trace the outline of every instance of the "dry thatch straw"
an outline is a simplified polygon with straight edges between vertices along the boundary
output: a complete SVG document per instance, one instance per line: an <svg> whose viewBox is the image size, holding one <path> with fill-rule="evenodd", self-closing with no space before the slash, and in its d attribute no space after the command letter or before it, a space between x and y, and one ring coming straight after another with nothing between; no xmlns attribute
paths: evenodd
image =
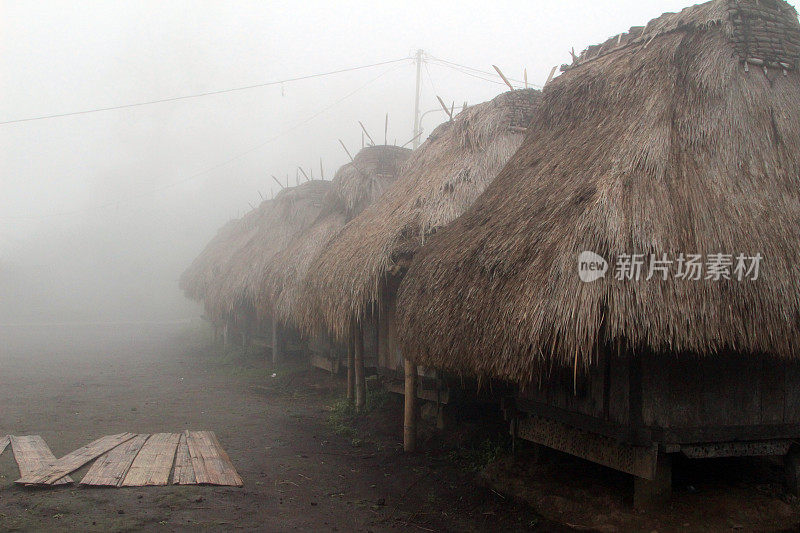
<svg viewBox="0 0 800 533"><path fill-rule="evenodd" d="M664 351L695 356L729 350L794 357L800 344L800 77L797 67L800 27L795 10L778 0L718 0L656 19L634 39L584 59L548 86L524 144L480 199L456 222L439 232L408 270L398 296L399 333L404 353L423 365L526 382L537 377L543 364L588 365L599 347L610 346L633 351ZM673 275L667 280L616 281L613 259L623 253L666 254L674 260L681 253L719 253L764 255L758 281L680 281ZM579 281L577 256L587 249L610 259L611 274L591 284ZM757 32L783 36L785 46L773 52L746 39ZM778 56L787 64L766 70L744 65L747 59L772 60ZM748 49L764 56L752 58L739 52Z"/></svg>
<svg viewBox="0 0 800 533"><path fill-rule="evenodd" d="M307 228L319 216L323 198L330 188L330 182L317 180L282 190L273 200L265 201L256 209L249 213L238 223L224 228L195 262L199 262L199 268L192 267L184 274L186 287L199 287L198 279L203 281L203 292L192 292L205 300L206 311L211 317L221 318L238 309L252 310L261 287L262 274L273 257Z"/></svg>
<svg viewBox="0 0 800 533"><path fill-rule="evenodd" d="M259 313L274 316L285 322L295 322L299 292L310 265L324 247L342 228L347 222L359 214L369 205L376 201L395 180L400 167L410 154L410 150L394 146L379 145L362 149L351 162L341 167L333 178L331 188L323 200L322 211L315 223L271 261L264 274L264 288L258 302Z"/></svg>
<svg viewBox="0 0 800 533"><path fill-rule="evenodd" d="M300 322L305 328L313 331L325 326L339 338L343 338L354 316L362 317L377 298L380 285L386 275L403 267L404 261L439 227L450 222L467 208L492 180L522 141L523 134L539 96L537 91L525 90L505 93L488 102L467 109L448 122L436 128L428 140L407 161L397 181L381 199L353 220L333 239L327 244L311 265L303 290Z"/></svg>
<svg viewBox="0 0 800 533"><path fill-rule="evenodd" d="M219 283L219 278L226 269L227 262L231 259L233 252L233 245L238 235L248 232L254 226L260 210L268 209L269 199L257 209L246 214L241 218L232 220L223 226L181 276L179 283L180 287L187 297L199 301L203 301L215 283Z"/></svg>

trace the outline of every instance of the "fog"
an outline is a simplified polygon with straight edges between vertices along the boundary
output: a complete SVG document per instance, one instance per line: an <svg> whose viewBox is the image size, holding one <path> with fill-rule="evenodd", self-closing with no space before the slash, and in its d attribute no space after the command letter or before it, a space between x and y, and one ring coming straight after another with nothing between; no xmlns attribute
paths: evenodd
<svg viewBox="0 0 800 533"><path fill-rule="evenodd" d="M415 72L412 60L328 76L157 104L0 125L0 323L175 320L198 315L198 308L179 293L178 277L223 223L246 212L278 189L270 174L294 181L298 165L319 176L321 159L327 179L348 159L337 140L341 139L354 154L363 140L358 120L382 143L385 115L389 116L388 141L403 144L412 138ZM82 2L84 1L0 1L0 122L123 105L241 87L409 57L419 48L432 57L486 71L494 64L518 81L526 70L531 84L542 85L553 66L570 62L569 49L580 50L665 12L687 7L687 0L383 2L175 1ZM438 110L437 95L456 105L486 101L505 89L498 79L480 79L430 60L422 71L422 111ZM425 114L423 139L444 117L442 111Z"/></svg>

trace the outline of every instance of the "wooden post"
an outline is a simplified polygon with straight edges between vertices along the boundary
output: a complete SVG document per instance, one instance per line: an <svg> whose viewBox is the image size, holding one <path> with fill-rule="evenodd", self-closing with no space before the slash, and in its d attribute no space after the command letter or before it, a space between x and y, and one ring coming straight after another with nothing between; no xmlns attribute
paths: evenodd
<svg viewBox="0 0 800 533"><path fill-rule="evenodd" d="M796 496L800 495L800 447L793 445L790 449L784 460L785 480L786 489L787 493Z"/></svg>
<svg viewBox="0 0 800 533"><path fill-rule="evenodd" d="M636 510L644 510L650 507L660 505L665 503L670 499L672 490L672 459L670 455L659 452L657 460L655 479L649 480L634 476L634 486L633 505Z"/></svg>
<svg viewBox="0 0 800 533"><path fill-rule="evenodd" d="M417 369L416 364L405 357L404 362L405 379L404 410L404 452L414 452L416 448L417 424L417 396L416 392L417 386Z"/></svg>
<svg viewBox="0 0 800 533"><path fill-rule="evenodd" d="M272 361L273 365L278 364L281 358L280 347L280 338L278 321L274 317L272 320Z"/></svg>
<svg viewBox="0 0 800 533"><path fill-rule="evenodd" d="M351 328L350 335L348 335L347 348L347 399L352 402L355 400L355 335L354 328Z"/></svg>
<svg viewBox="0 0 800 533"><path fill-rule="evenodd" d="M355 405L357 413L365 410L366 404L366 383L364 357L364 347L363 330L360 324L356 323L353 328L354 334L354 356L355 378Z"/></svg>

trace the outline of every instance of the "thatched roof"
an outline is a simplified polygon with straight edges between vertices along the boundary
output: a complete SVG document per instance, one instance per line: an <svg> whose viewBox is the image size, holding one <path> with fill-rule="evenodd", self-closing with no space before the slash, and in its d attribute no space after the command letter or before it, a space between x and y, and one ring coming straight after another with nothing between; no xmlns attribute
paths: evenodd
<svg viewBox="0 0 800 533"><path fill-rule="evenodd" d="M437 127L423 145L411 155L397 181L381 199L349 223L318 255L310 267L303 293L304 315L300 323L309 329L320 328L319 318L338 337L343 337L353 316L363 316L376 299L380 284L385 276L403 267L404 261L439 227L450 222L467 208L492 180L522 141L523 135L540 93L531 89L505 93L488 102L467 109L448 122Z"/></svg>
<svg viewBox="0 0 800 533"><path fill-rule="evenodd" d="M198 277L204 280L203 292L192 293L205 300L206 311L213 317L223 317L237 309L253 309L256 297L261 289L262 274L277 252L282 250L317 218L322 207L322 199L330 188L330 182L316 180L307 182L295 187L284 189L271 200L266 201L235 224L230 224L223 229L195 262L200 262L200 268L191 267L184 275L186 288L194 286ZM195 271L204 273L198 276Z"/></svg>
<svg viewBox="0 0 800 533"><path fill-rule="evenodd" d="M347 222L359 214L369 205L376 201L395 180L401 166L412 152L408 149L392 146L379 145L362 149L351 162L341 167L333 178L330 189L323 200L322 210L317 220L306 231L275 257L265 271L264 286L259 303L259 312L266 314L276 314L283 322L296 321L296 307L300 290L311 263L318 255L326 244L338 233Z"/></svg>
<svg viewBox="0 0 800 533"><path fill-rule="evenodd" d="M256 210L251 211L238 219L231 220L221 228L214 237L180 277L179 285L187 297L199 301L203 301L213 285L218 282L219 277L226 269L226 264L232 258L234 244L238 235L248 232L255 224L260 209L268 209L268 199Z"/></svg>
<svg viewBox="0 0 800 533"><path fill-rule="evenodd" d="M656 19L634 41L579 62L549 84L524 144L480 199L457 221L437 234L408 270L398 296L399 333L405 353L423 365L526 382L538 376L543 364L586 365L601 345L635 352L666 351L693 356L726 351L794 357L800 345L800 73L798 69L800 26L794 9L776 0L718 0ZM632 252L678 259L679 254L761 254L763 258L758 281L683 281L674 276L629 282L614 279L615 258ZM610 260L610 274L592 283L583 283L578 276L578 254L591 250ZM749 59L785 63L766 70L744 63Z"/></svg>

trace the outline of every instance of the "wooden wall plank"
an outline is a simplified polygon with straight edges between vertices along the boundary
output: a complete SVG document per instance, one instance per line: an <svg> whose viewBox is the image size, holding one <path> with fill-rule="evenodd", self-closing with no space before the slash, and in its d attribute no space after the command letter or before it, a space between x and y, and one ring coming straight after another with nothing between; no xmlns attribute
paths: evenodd
<svg viewBox="0 0 800 533"><path fill-rule="evenodd" d="M167 485L180 437L180 433L158 433L150 436L145 443L135 458L124 479L120 486L150 486Z"/></svg>
<svg viewBox="0 0 800 533"><path fill-rule="evenodd" d="M187 439L188 432L181 433L176 455L175 464L172 483L180 485L197 484L197 482L189 451Z"/></svg>
<svg viewBox="0 0 800 533"><path fill-rule="evenodd" d="M210 431L189 431L187 437L189 452L196 477L198 483L229 486L243 486L242 480L214 433Z"/></svg>
<svg viewBox="0 0 800 533"><path fill-rule="evenodd" d="M44 469L37 473L27 476L23 475L16 483L27 484L51 484L115 447L135 437L134 433L124 433L122 434L105 436L86 445L55 461L51 467Z"/></svg>
<svg viewBox="0 0 800 533"><path fill-rule="evenodd" d="M98 458L81 481L81 485L118 487L122 482L136 456L148 438L148 434L141 434L128 441L121 444Z"/></svg>
<svg viewBox="0 0 800 533"><path fill-rule="evenodd" d="M785 416L786 392L785 376L787 372L787 365L786 361L775 358L766 358L763 362L763 367L761 393L761 417L760 421L762 425L773 424L780 424L784 422Z"/></svg>
<svg viewBox="0 0 800 533"><path fill-rule="evenodd" d="M793 424L800 423L800 389L797 385L800 381L800 363L792 360L786 362L784 381L785 400L784 411L784 422L788 424Z"/></svg>
<svg viewBox="0 0 800 533"><path fill-rule="evenodd" d="M11 436L10 440L13 452L22 478L34 476L44 469L52 467L56 460L50 449L40 435L33 435L31 436ZM61 476L54 484L59 485L72 483L72 479L68 476Z"/></svg>

